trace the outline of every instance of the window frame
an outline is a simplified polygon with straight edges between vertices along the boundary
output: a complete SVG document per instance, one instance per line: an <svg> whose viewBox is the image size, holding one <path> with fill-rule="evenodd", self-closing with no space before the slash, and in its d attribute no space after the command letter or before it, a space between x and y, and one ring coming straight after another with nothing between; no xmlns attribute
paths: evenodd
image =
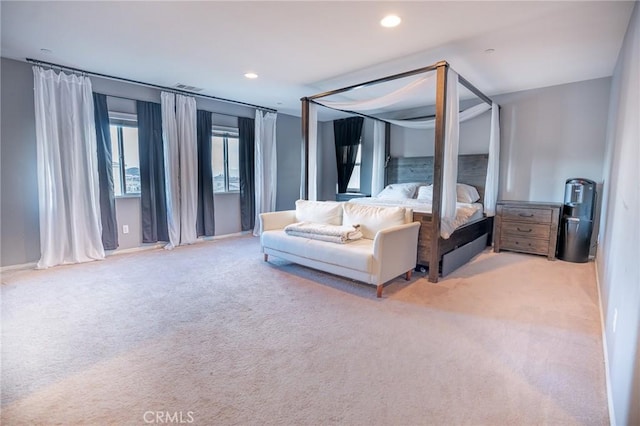
<svg viewBox="0 0 640 426"><path fill-rule="evenodd" d="M117 143L118 147L119 172L120 186L123 192L119 195L113 195L117 198L137 198L141 197L141 192L129 193L127 191L124 146L124 142L123 127L138 128L137 118L136 114L109 111L109 126L116 126L118 140Z"/></svg>
<svg viewBox="0 0 640 426"><path fill-rule="evenodd" d="M362 185L361 180L361 175L362 167L361 169L362 157L362 145L361 141L358 145L358 151L356 157L356 161L354 164L354 168L352 172L352 176L350 177L349 184L353 176L353 171L355 171L355 168L358 167L358 175L359 179L357 188L352 187L348 186L346 192L349 193L359 193L361 189Z"/></svg>
<svg viewBox="0 0 640 426"><path fill-rule="evenodd" d="M237 139L239 147L239 128L212 124L211 133L211 141L213 146L213 137L221 137L223 141L223 156L224 190L220 191L216 191L215 187L215 183L213 184L214 194L224 194L231 193L229 194L239 193L241 189L237 189L230 190L229 155L229 138ZM211 160L213 169L213 148L212 151L212 156Z"/></svg>

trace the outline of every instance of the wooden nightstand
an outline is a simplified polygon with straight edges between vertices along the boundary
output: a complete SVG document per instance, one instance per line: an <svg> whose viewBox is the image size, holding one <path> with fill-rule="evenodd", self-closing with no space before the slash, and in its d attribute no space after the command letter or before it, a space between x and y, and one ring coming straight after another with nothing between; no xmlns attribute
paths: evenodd
<svg viewBox="0 0 640 426"><path fill-rule="evenodd" d="M494 238L494 251L507 250L547 256L549 260L555 260L560 215L562 204L558 203L548 203L517 201L498 201L495 219Z"/></svg>

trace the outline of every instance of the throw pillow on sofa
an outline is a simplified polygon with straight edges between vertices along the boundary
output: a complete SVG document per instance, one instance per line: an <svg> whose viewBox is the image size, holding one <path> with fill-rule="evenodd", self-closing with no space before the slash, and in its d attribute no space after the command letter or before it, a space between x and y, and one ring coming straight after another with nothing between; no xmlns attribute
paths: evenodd
<svg viewBox="0 0 640 426"><path fill-rule="evenodd" d="M385 229L392 226L405 224L405 208L401 207L383 207L362 205L354 203L344 203L343 208L343 225L349 225L351 226L360 225L360 230L364 238L369 239L374 239L376 234L380 230Z"/></svg>
<svg viewBox="0 0 640 426"><path fill-rule="evenodd" d="M296 222L307 222L320 223L334 225L342 225L342 203L329 201L319 201L297 200L295 213L296 217Z"/></svg>

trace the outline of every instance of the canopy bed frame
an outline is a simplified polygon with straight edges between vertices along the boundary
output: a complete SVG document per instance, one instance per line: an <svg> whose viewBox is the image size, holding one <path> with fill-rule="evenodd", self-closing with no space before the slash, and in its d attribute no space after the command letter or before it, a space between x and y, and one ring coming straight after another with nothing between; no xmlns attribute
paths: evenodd
<svg viewBox="0 0 640 426"><path fill-rule="evenodd" d="M302 156L303 168L300 198L309 199L310 167L315 174L315 164L310 164L309 157L311 132L315 132L317 123L310 119L310 103L385 122L385 158L389 161L385 165L384 183L424 182L433 184L433 197L431 214L414 212L414 220L421 222L417 265L429 266L428 278L430 282L438 282L440 272L445 275L465 263L491 243L491 236L493 225L493 217L484 214L482 218L456 229L447 240L441 237L443 185L444 174L447 95L447 76L450 65L445 61L440 61L434 65L302 98ZM374 117L359 112L323 105L319 100L329 96L347 92L355 89L429 72L436 72L435 97L434 153L433 157L389 158L390 122L382 118ZM485 181L487 177L488 154L458 156L458 182L467 183L476 187L484 204L485 198ZM487 96L461 76L457 75L458 82L484 102L497 109L497 105ZM497 190L497 173L495 179Z"/></svg>

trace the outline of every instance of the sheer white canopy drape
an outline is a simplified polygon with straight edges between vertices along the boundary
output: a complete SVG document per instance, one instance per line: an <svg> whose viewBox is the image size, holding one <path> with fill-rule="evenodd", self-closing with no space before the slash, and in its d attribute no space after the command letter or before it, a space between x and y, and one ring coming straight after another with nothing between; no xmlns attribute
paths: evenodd
<svg viewBox="0 0 640 426"><path fill-rule="evenodd" d="M197 146L196 103L195 98L174 93L162 92L161 97L163 140L165 163L165 179L167 214L167 222L169 234L169 242L164 248L171 249L182 244L190 244L195 242L197 238L196 222L197 218Z"/></svg>
<svg viewBox="0 0 640 426"><path fill-rule="evenodd" d="M458 165L459 127L459 107L458 84L458 74L449 67L447 78L447 90L445 114L445 133L441 207L441 226L440 233L443 238L448 238L455 229L453 225L456 216L457 198L456 183L457 185Z"/></svg>
<svg viewBox="0 0 640 426"><path fill-rule="evenodd" d="M414 97L416 92L428 93L427 89L435 86L436 72L430 72L420 77L416 80L399 89L385 95L365 100L355 101L331 101L323 99L318 99L315 101L322 105L336 109L363 112L381 109L394 105L410 97Z"/></svg>
<svg viewBox="0 0 640 426"><path fill-rule="evenodd" d="M317 201L318 193L318 153L317 134L318 130L317 121L317 106L313 103L309 103L309 124L308 147L308 179L307 186L308 190L307 199L313 201ZM300 187L300 198L303 198L305 187ZM304 176L302 176L301 181L303 186L305 181ZM303 175L305 172L303 166L300 171ZM302 160L302 164L304 164L305 159L303 156Z"/></svg>
<svg viewBox="0 0 640 426"><path fill-rule="evenodd" d="M386 124L381 121L377 120L374 122L373 141L372 177L371 190L371 195L374 196L379 193L384 189L385 177L385 164L386 160L385 155L385 142Z"/></svg>
<svg viewBox="0 0 640 426"><path fill-rule="evenodd" d="M484 204L487 216L494 216L498 190L499 148L500 143L499 126L499 106L494 103L490 105L484 102L459 112L459 103L458 74L450 67L448 68L445 135L441 216L441 235L447 239L453 230L452 224L455 218L456 201L457 163L459 139L459 123L476 117L491 109L492 111L489 156ZM417 93L428 93L428 89L435 90L435 71L428 74L388 94L373 99L350 101L331 101L323 99L313 99L316 103L335 109L362 112L381 109L415 97ZM374 135L374 156L372 174L372 194L377 194L381 189L380 178L384 183L384 153L380 154L380 142ZM311 173L311 167L316 165L317 148L311 149L311 142L316 143L317 112L309 115L310 140L309 167L310 174L309 183L309 195L315 189L311 185L317 178L317 172ZM436 119L418 120L402 120L384 119L385 122L407 128L418 129L434 129Z"/></svg>
<svg viewBox="0 0 640 426"><path fill-rule="evenodd" d="M496 210L496 204L498 195L499 173L500 145L499 106L494 102L492 105L491 126L488 161L484 200L484 208L486 216L495 216Z"/></svg>
<svg viewBox="0 0 640 426"><path fill-rule="evenodd" d="M36 128L41 257L36 268L46 268L57 265L90 261L105 258L101 236L102 228L100 215L96 135L91 81L88 77L58 73L34 65L34 96Z"/></svg>
<svg viewBox="0 0 640 426"><path fill-rule="evenodd" d="M257 236L261 234L259 215L262 213L275 211L276 205L277 173L276 136L276 129L277 113L273 113L267 112L263 114L261 110L256 110L255 121L255 226L253 234Z"/></svg>

